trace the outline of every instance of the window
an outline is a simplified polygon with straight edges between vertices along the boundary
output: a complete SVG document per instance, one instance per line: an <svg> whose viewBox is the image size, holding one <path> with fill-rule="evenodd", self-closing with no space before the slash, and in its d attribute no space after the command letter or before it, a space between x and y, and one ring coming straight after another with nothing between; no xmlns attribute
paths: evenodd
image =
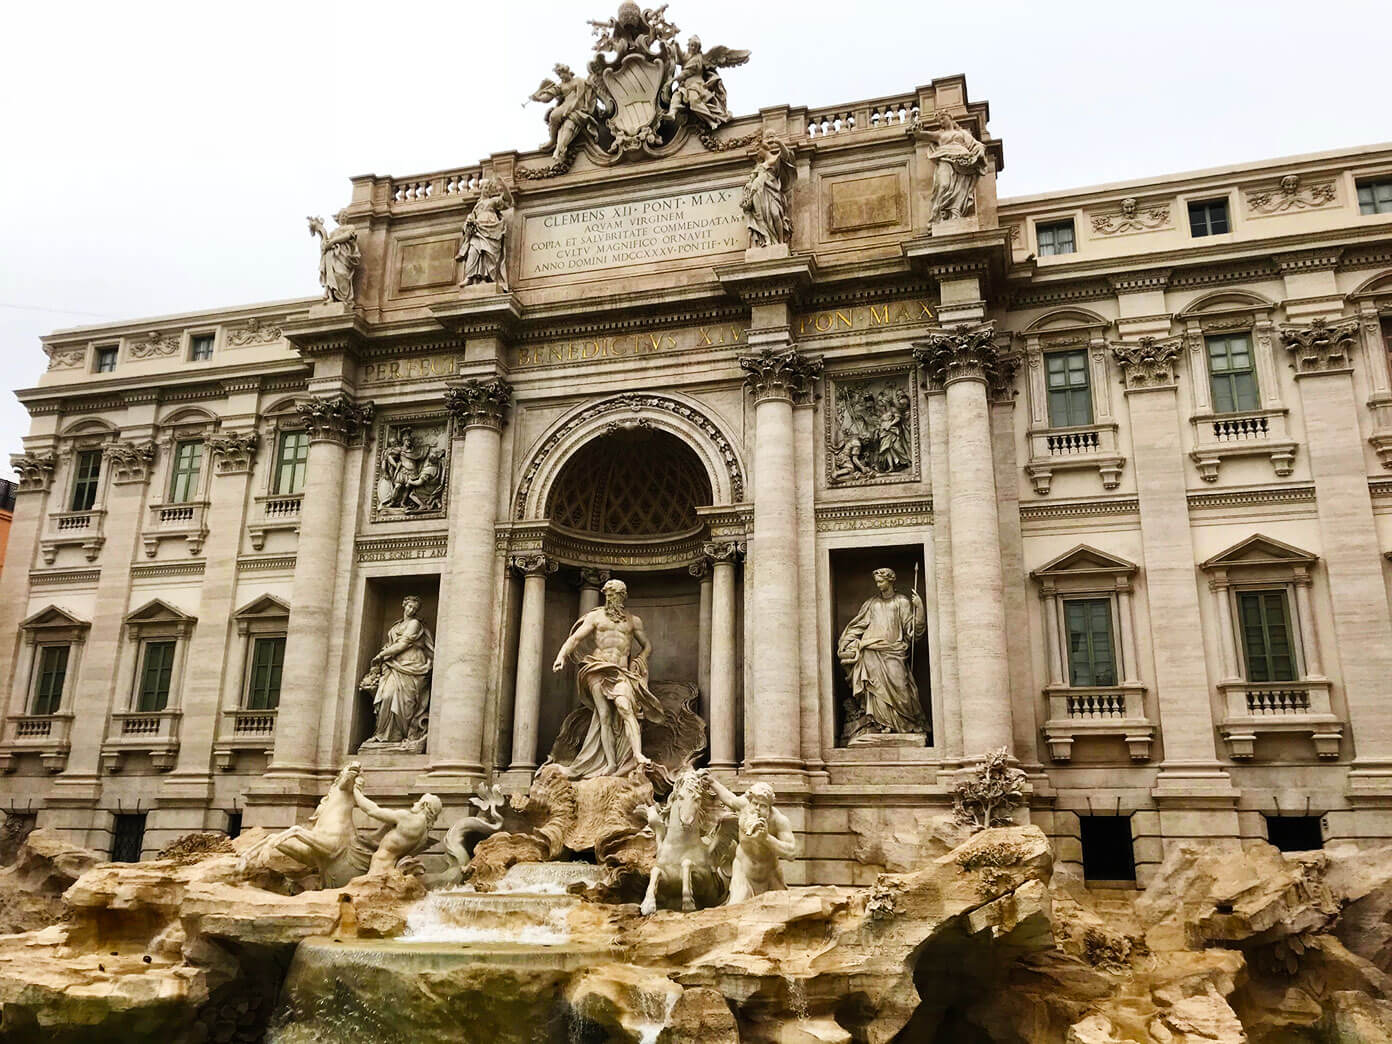
<svg viewBox="0 0 1392 1044"><path fill-rule="evenodd" d="M1036 225L1036 236L1039 256L1054 256L1074 253L1076 249L1073 220L1063 221Z"/></svg>
<svg viewBox="0 0 1392 1044"><path fill-rule="evenodd" d="M1297 852L1318 850L1323 847L1323 837L1320 816L1297 816L1267 815L1268 841L1282 852Z"/></svg>
<svg viewBox="0 0 1392 1044"><path fill-rule="evenodd" d="M1230 231L1226 198L1188 203L1191 237L1201 237L1224 234Z"/></svg>
<svg viewBox="0 0 1392 1044"><path fill-rule="evenodd" d="M1392 213L1392 177L1357 182L1357 192L1360 214L1367 215Z"/></svg>
<svg viewBox="0 0 1392 1044"><path fill-rule="evenodd" d="M1064 613L1067 627L1069 680L1070 686L1112 686L1116 684L1115 656L1113 651L1111 598L1090 598L1086 599L1069 599L1064 601Z"/></svg>
<svg viewBox="0 0 1392 1044"><path fill-rule="evenodd" d="M182 440L176 444L171 472L170 501L176 503L183 503L194 499L198 491L198 482L203 450L203 440Z"/></svg>
<svg viewBox="0 0 1392 1044"><path fill-rule="evenodd" d="M113 345L99 346L95 349L94 358L94 371L99 373L112 372L116 368L118 353L118 347Z"/></svg>
<svg viewBox="0 0 1392 1044"><path fill-rule="evenodd" d="M281 435L276 460L272 493L280 495L298 494L303 490L306 473L308 449L308 434L302 431L286 432Z"/></svg>
<svg viewBox="0 0 1392 1044"><path fill-rule="evenodd" d="M75 511L88 511L92 509L96 500L101 469L102 451L96 449L79 451L75 460L75 476L70 510Z"/></svg>
<svg viewBox="0 0 1392 1044"><path fill-rule="evenodd" d="M55 715L60 707L69 660L70 650L68 645L48 645L40 647L38 651L36 677L32 713L36 715Z"/></svg>
<svg viewBox="0 0 1392 1044"><path fill-rule="evenodd" d="M1090 425L1093 419L1088 373L1088 357L1086 349L1073 351L1048 353L1045 357L1049 421L1051 427L1068 427Z"/></svg>
<svg viewBox="0 0 1392 1044"><path fill-rule="evenodd" d="M1135 865L1130 816L1079 816L1084 878L1088 881L1135 881Z"/></svg>
<svg viewBox="0 0 1392 1044"><path fill-rule="evenodd" d="M190 360L195 361L205 361L211 359L213 353L214 335L210 333L192 335L190 343Z"/></svg>
<svg viewBox="0 0 1392 1044"><path fill-rule="evenodd" d="M1251 341L1247 333L1227 336L1211 336L1206 338L1209 362L1209 370L1214 409L1218 414L1255 410L1259 404Z"/></svg>
<svg viewBox="0 0 1392 1044"><path fill-rule="evenodd" d="M1237 596L1241 632L1246 657L1247 681L1259 683L1290 681L1296 680L1296 668L1290 629L1287 592L1282 590L1240 591Z"/></svg>
<svg viewBox="0 0 1392 1044"><path fill-rule="evenodd" d="M270 710L278 708L286 641L285 636L259 637L254 639L246 706L250 710Z"/></svg>
<svg viewBox="0 0 1392 1044"><path fill-rule="evenodd" d="M146 641L143 651L143 660L137 697L136 711L163 711L167 707L171 684L176 642L172 640Z"/></svg>
<svg viewBox="0 0 1392 1044"><path fill-rule="evenodd" d="M111 858L111 862L139 862L143 851L146 813L137 814L117 814L114 818Z"/></svg>

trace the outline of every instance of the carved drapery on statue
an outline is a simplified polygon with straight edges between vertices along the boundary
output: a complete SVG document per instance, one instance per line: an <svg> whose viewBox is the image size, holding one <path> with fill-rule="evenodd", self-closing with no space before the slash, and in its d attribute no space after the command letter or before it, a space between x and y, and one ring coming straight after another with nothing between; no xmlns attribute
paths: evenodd
<svg viewBox="0 0 1392 1044"><path fill-rule="evenodd" d="M916 118L911 129L912 135L931 144L930 158L934 161L933 184L930 206L931 220L937 222L972 216L976 209L975 192L978 180L988 172L989 164L985 147L970 131L957 123L946 111L938 113L938 129L928 130Z"/></svg>
<svg viewBox="0 0 1392 1044"><path fill-rule="evenodd" d="M683 46L677 39L679 28L664 17L665 7L645 10L625 1L612 19L591 22L596 37L587 77L577 77L567 65L555 65L557 79L545 78L530 100L555 103L545 116L550 136L542 148L552 153L554 167L547 171L519 171L520 176L544 176L568 168L571 152L580 141L589 141L614 158L638 150L655 151L671 143L689 123L707 133L730 121L727 98L719 70L747 63L750 52L719 46L706 49L695 35Z"/></svg>
<svg viewBox="0 0 1392 1044"><path fill-rule="evenodd" d="M506 265L506 251L508 222L513 212L514 199L511 192L505 184L495 178L487 178L482 184L479 197L465 223L461 243L456 260L462 262L461 282L466 286L490 283L498 285L502 290L507 290Z"/></svg>
<svg viewBox="0 0 1392 1044"><path fill-rule="evenodd" d="M326 228L321 217L309 217L308 222L310 231L320 239L320 254L319 277L326 302L353 304L355 299L355 276L363 261L357 240L357 230L354 225L339 223L331 233Z"/></svg>
<svg viewBox="0 0 1392 1044"><path fill-rule="evenodd" d="M909 596L895 590L896 574L890 569L876 569L873 576L879 593L865 601L839 637L837 652L851 685L852 695L843 730L843 739L847 742L872 734L927 734L927 723L910 666L911 646L926 633L926 613L916 589Z"/></svg>
<svg viewBox="0 0 1392 1044"><path fill-rule="evenodd" d="M397 750L416 753L424 752L427 734L430 693L430 676L433 665L434 646L432 633L418 617L421 601L412 595L403 600L403 616L388 631L386 643L374 657L359 687L373 693L374 733L359 750Z"/></svg>
<svg viewBox="0 0 1392 1044"><path fill-rule="evenodd" d="M756 163L744 186L741 203L750 237L750 246L756 248L790 243L793 224L789 216L792 186L797 174L792 148L777 139L761 139L755 149Z"/></svg>

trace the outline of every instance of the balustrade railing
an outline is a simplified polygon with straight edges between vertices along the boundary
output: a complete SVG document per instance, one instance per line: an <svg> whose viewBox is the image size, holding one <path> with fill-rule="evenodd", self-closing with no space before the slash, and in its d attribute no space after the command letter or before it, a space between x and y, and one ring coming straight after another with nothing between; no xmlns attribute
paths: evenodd
<svg viewBox="0 0 1392 1044"><path fill-rule="evenodd" d="M470 195L478 192L482 184L483 176L481 168L472 168L433 175L391 179L390 198L393 203L400 204L418 203L426 200Z"/></svg>
<svg viewBox="0 0 1392 1044"><path fill-rule="evenodd" d="M248 710L240 709L230 713L234 720L232 732L235 737L263 738L274 735L277 715L276 710Z"/></svg>
<svg viewBox="0 0 1392 1044"><path fill-rule="evenodd" d="M918 103L912 98L874 100L853 109L834 109L812 112L807 118L806 133L809 138L825 137L846 132L892 128L899 128L912 123L919 113Z"/></svg>

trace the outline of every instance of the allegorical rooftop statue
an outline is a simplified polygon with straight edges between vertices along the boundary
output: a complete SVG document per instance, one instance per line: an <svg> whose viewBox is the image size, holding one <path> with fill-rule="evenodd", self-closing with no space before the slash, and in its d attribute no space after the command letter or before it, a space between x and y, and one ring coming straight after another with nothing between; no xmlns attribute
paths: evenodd
<svg viewBox="0 0 1392 1044"><path fill-rule="evenodd" d="M865 721L848 721L847 740L867 732L906 734L926 734L927 724L909 662L911 645L926 633L926 612L916 589L907 596L895 590L896 574L889 568L876 569L873 575L878 593L866 601L841 634L837 647L838 657L846 669L851 684L854 710L863 714Z"/></svg>
<svg viewBox="0 0 1392 1044"><path fill-rule="evenodd" d="M745 214L751 247L764 247L789 243L793 227L789 215L791 191L796 174L792 148L777 139L761 139L755 148L756 164L746 181L741 198L741 207Z"/></svg>
<svg viewBox="0 0 1392 1044"><path fill-rule="evenodd" d="M486 283L497 284L500 289L507 290L506 269L506 249L508 220L513 210L513 196L505 184L495 178L487 178L482 184L479 197L465 223L461 243L456 259L463 262L462 282L465 286Z"/></svg>
<svg viewBox="0 0 1392 1044"><path fill-rule="evenodd" d="M948 112L942 111L937 114L939 126L936 130L925 129L916 119L912 130L914 134L932 145L930 157L934 162L933 185L930 206L931 220L935 222L967 217L975 213L975 191L978 179L987 173L988 163L985 146L967 129L958 124Z"/></svg>
<svg viewBox="0 0 1392 1044"><path fill-rule="evenodd" d="M320 258L319 277L326 302L337 302L351 305L355 299L355 276L362 263L362 257L357 241L357 230L355 226L341 223L331 232L327 231L321 217L309 217L308 222L311 233L319 237L321 254Z"/></svg>

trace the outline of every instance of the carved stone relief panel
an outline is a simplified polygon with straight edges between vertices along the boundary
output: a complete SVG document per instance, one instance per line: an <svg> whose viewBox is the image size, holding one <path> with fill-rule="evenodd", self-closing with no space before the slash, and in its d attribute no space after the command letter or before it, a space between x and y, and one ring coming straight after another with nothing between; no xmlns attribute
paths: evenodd
<svg viewBox="0 0 1392 1044"><path fill-rule="evenodd" d="M918 402L911 369L881 368L828 375L824 409L826 429L825 450L828 485L836 486L918 481L920 474L918 422Z"/></svg>
<svg viewBox="0 0 1392 1044"><path fill-rule="evenodd" d="M449 445L449 421L443 414L388 417L381 424L377 442L371 519L378 522L445 517L448 486Z"/></svg>

